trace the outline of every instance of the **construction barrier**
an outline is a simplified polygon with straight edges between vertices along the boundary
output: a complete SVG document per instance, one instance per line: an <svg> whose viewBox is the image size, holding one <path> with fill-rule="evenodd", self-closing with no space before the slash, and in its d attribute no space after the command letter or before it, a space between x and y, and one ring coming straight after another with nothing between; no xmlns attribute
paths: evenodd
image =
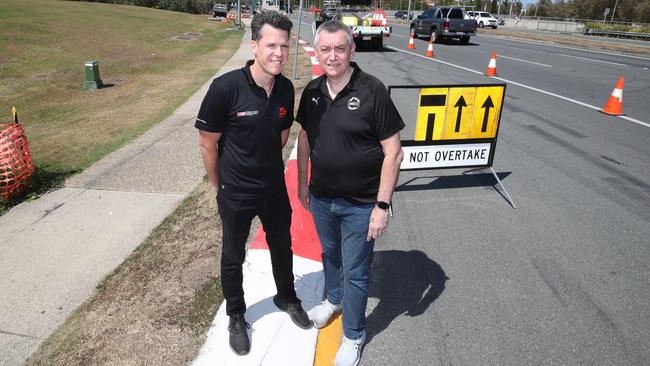
<svg viewBox="0 0 650 366"><path fill-rule="evenodd" d="M13 123L8 123L0 124L0 197L6 200L22 192L27 185L34 171L34 167L28 142L22 125L18 122L18 118L14 107L13 111L14 119Z"/></svg>

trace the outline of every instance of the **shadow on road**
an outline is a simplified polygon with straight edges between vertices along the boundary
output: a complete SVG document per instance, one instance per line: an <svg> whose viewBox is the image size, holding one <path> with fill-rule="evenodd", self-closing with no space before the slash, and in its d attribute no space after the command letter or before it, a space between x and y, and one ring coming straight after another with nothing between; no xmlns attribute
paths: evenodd
<svg viewBox="0 0 650 366"><path fill-rule="evenodd" d="M493 186L496 190L497 181L491 173L477 173L465 172L461 175L443 176L427 176L415 177L397 186L394 191L398 192L417 191L442 189L459 188L480 187ZM501 172L496 174L502 181L512 173L510 172ZM414 183L418 180L423 180L421 179L427 180L434 179L425 183Z"/></svg>
<svg viewBox="0 0 650 366"><path fill-rule="evenodd" d="M355 51L355 52L360 53L380 52L383 53L397 52L397 51L387 48L386 49L383 45L381 48L376 48L371 45L367 45L363 44L365 45L357 45Z"/></svg>
<svg viewBox="0 0 650 366"><path fill-rule="evenodd" d="M482 187L492 186L506 201L510 202L509 198L499 187L498 183L492 174L488 173L476 173L477 170L464 172L462 175L444 176L429 176L415 177L399 185L395 188L395 192L418 191L457 188ZM510 172L496 173L500 180L502 181L512 173ZM434 179L427 183L421 184L413 183L420 179Z"/></svg>
<svg viewBox="0 0 650 366"><path fill-rule="evenodd" d="M386 329L392 321L402 314L413 317L423 314L431 304L438 298L445 288L445 284L448 279L440 265L428 258L426 254L418 250L405 251L397 250L375 251L371 268L369 291L369 297L376 298L380 301L366 319L367 342L370 343L372 339Z"/></svg>
<svg viewBox="0 0 650 366"><path fill-rule="evenodd" d="M443 38L444 39L440 39L437 43L434 43L434 47L437 45L441 45L460 46L479 46L480 44L475 43L471 41L465 44L459 43L461 42L457 39ZM428 42L429 40L429 36L419 36L415 38L421 40Z"/></svg>

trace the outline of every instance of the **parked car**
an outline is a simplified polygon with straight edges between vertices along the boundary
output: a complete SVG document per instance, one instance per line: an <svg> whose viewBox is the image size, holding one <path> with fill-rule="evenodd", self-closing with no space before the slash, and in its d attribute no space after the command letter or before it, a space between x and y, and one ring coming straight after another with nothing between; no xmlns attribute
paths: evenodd
<svg viewBox="0 0 650 366"><path fill-rule="evenodd" d="M432 8L425 11L411 22L410 29L412 34L417 37L420 34L425 34L429 36L432 42L438 42L445 38L457 38L461 44L467 44L472 36L476 35L477 22L472 19L464 19L464 14L462 8L456 7L442 7L438 8Z"/></svg>
<svg viewBox="0 0 650 366"><path fill-rule="evenodd" d="M498 21L494 16L487 12L475 11L468 11L465 16L466 19L472 19L476 20L477 24L481 28L488 26L494 29L497 29Z"/></svg>
<svg viewBox="0 0 650 366"><path fill-rule="evenodd" d="M400 11L402 10L398 11L394 14L394 18L399 19L407 19L407 11ZM413 18L413 14L412 12L408 18L408 19L412 19Z"/></svg>
<svg viewBox="0 0 650 366"><path fill-rule="evenodd" d="M218 16L222 17L226 17L229 10L229 6L225 3L216 3L216 1L213 5L213 10L212 8L213 13L213 17L218 17Z"/></svg>
<svg viewBox="0 0 650 366"><path fill-rule="evenodd" d="M327 8L321 11L322 15L323 13L324 19L325 21L329 20L334 19L338 12L338 10L334 8Z"/></svg>

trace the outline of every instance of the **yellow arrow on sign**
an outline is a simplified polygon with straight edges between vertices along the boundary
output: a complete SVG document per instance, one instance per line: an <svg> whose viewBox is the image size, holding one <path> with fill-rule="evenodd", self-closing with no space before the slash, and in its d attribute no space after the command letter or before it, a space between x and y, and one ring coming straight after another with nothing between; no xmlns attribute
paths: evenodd
<svg viewBox="0 0 650 366"><path fill-rule="evenodd" d="M449 99L447 105L447 111L442 139L446 140L467 139L472 137L472 124L475 107L476 87L468 87L466 88L449 88Z"/></svg>
<svg viewBox="0 0 650 366"><path fill-rule="evenodd" d="M500 119L500 113L503 100L503 86L496 86L494 87L481 87L477 89L476 100L476 104L477 108L475 110L472 129L472 138L492 138L496 137L497 130Z"/></svg>

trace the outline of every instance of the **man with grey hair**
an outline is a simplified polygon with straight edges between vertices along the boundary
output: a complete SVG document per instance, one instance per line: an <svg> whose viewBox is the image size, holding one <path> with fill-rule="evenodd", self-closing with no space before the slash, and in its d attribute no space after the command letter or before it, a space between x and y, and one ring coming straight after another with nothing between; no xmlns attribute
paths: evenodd
<svg viewBox="0 0 650 366"><path fill-rule="evenodd" d="M385 87L377 78L362 71L352 60L355 48L350 28L336 19L322 24L315 34L316 53L324 75L311 81L306 87L302 95L296 120L303 126L298 137L298 197L303 207L311 212L321 244L325 281L326 299L308 313L314 327L321 328L328 323L333 314L342 310L344 335L335 359L336 366L358 365L366 338L365 316L368 294L368 276L375 240L385 232L388 222L388 211L403 155L399 134L404 124ZM311 163L311 179L307 181L309 160Z"/></svg>
<svg viewBox="0 0 650 366"><path fill-rule="evenodd" d="M195 125L199 132L200 150L209 181L217 192L217 205L222 224L221 280L229 323L229 343L235 354L242 355L250 352L249 325L245 319L246 304L244 299L242 267L245 257L245 249L252 219L258 215L265 230L277 293L272 299L279 309L287 312L294 323L304 329L310 328L311 324L295 292L290 230L292 212L284 179L282 149L287 141L293 120L294 90L292 83L281 74L288 57L289 39L292 23L287 17L276 12L265 12L255 16L251 23L252 35L251 47L255 58L240 69L224 74L213 81L201 105Z"/></svg>

